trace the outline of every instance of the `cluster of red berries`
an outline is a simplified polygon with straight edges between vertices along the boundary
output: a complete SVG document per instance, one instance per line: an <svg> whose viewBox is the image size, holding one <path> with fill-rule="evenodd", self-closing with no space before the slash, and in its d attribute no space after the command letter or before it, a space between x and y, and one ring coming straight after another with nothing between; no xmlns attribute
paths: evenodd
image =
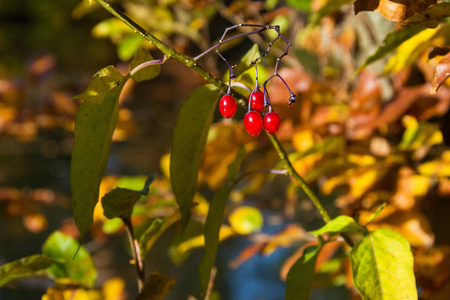
<svg viewBox="0 0 450 300"><path fill-rule="evenodd" d="M249 109L244 118L244 125L248 133L253 136L258 136L263 127L269 135L277 132L280 126L281 120L279 114L273 111L271 106L269 104L269 112L264 115L264 119L261 115L261 112L263 112L265 104L264 93L259 90L255 90L250 95L248 100L249 102ZM236 100L230 94L226 94L220 99L219 108L220 112L224 118L231 118L236 113L237 107Z"/></svg>

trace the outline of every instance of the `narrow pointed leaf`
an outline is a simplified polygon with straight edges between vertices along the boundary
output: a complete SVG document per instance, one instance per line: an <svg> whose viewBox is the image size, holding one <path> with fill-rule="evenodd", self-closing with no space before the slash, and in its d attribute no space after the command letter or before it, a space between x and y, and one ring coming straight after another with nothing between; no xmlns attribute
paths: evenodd
<svg viewBox="0 0 450 300"><path fill-rule="evenodd" d="M363 65L358 68L356 72L359 72L367 66L372 63L382 58L387 54L394 50L404 42L425 29L425 27L418 25L410 26L404 29L390 33L387 35L383 42L383 45L378 48L371 56L367 58Z"/></svg>
<svg viewBox="0 0 450 300"><path fill-rule="evenodd" d="M132 75L133 80L139 82L152 79L158 75L160 71L160 67L159 63L154 65L147 66L137 71L137 72ZM153 60L153 58L147 50L141 48L135 53L131 63L131 70L135 69L135 68L143 63Z"/></svg>
<svg viewBox="0 0 450 300"><path fill-rule="evenodd" d="M0 267L0 287L2 287L10 282L20 279L25 278L42 275L46 274L45 270L52 265L56 261L51 258L38 254L28 256L12 262L6 264Z"/></svg>
<svg viewBox="0 0 450 300"><path fill-rule="evenodd" d="M95 74L94 75L87 89L83 92L73 97L73 99L82 99L94 103L101 104L107 94L111 89L113 87L118 84L123 77L121 74L114 66L110 65L102 69Z"/></svg>
<svg viewBox="0 0 450 300"><path fill-rule="evenodd" d="M199 274L202 290L202 295L205 296L209 281L212 268L215 262L217 250L219 242L219 234L224 215L226 205L233 186L229 183L218 191L214 196L210 204L210 206L205 224L205 252L199 268ZM234 162L228 166L228 180L233 181L237 176L245 151L242 146L237 153Z"/></svg>
<svg viewBox="0 0 450 300"><path fill-rule="evenodd" d="M365 232L364 228L357 224L355 220L349 216L341 215L332 220L319 229L311 232L310 233L316 236L318 236L327 233L335 233L358 232Z"/></svg>
<svg viewBox="0 0 450 300"><path fill-rule="evenodd" d="M198 172L201 162L208 132L213 119L214 112L218 99L219 90L211 85L205 85L196 89L183 104L180 109L174 131L172 142L172 153L170 159L170 177L174 193L181 212L183 226L186 226L190 218L193 199L197 189L197 184Z"/></svg>
<svg viewBox="0 0 450 300"><path fill-rule="evenodd" d="M106 169L112 137L115 128L118 120L118 101L120 93L125 83L124 79L120 84L109 91L106 96L102 104L93 103L85 101L81 105L77 113L74 132L75 136L72 153L71 170L72 205L76 224L79 230L82 234L92 225L94 208L98 200L100 183Z"/></svg>
<svg viewBox="0 0 450 300"><path fill-rule="evenodd" d="M364 236L353 248L350 254L354 285L360 293L363 299L378 300L418 299L413 269L413 258L409 244L403 236L389 229L379 229Z"/></svg>
<svg viewBox="0 0 450 300"><path fill-rule="evenodd" d="M289 271L287 276L286 287L286 300L309 300L310 298L312 283L314 276L315 267L317 258L321 250L322 244L317 245L309 247L305 249L303 254L294 264Z"/></svg>
<svg viewBox="0 0 450 300"><path fill-rule="evenodd" d="M97 272L92 259L88 251L81 245L75 257L74 256L79 246L78 242L71 237L67 236L57 230L49 236L42 247L42 254L59 262L46 269L53 279L68 278L82 285L89 286L93 286L97 277Z"/></svg>

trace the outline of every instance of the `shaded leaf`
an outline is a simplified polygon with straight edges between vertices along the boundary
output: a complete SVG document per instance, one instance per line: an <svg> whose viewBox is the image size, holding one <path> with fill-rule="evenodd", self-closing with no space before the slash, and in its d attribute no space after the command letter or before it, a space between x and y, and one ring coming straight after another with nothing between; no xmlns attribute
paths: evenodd
<svg viewBox="0 0 450 300"><path fill-rule="evenodd" d="M446 18L450 16L450 3L439 3L431 5L424 10L419 11L415 14L403 21L401 25L419 24L429 28L435 28L442 21Z"/></svg>
<svg viewBox="0 0 450 300"><path fill-rule="evenodd" d="M204 234L205 242L205 252L199 267L199 274L202 290L202 295L205 296L210 278L211 270L214 265L219 241L219 234L224 215L226 205L231 191L233 187L232 185L227 185L222 188L216 193L211 201L205 224L205 230ZM228 181L235 180L236 177L240 168L245 151L244 147L240 147L236 155L234 162L228 166Z"/></svg>
<svg viewBox="0 0 450 300"><path fill-rule="evenodd" d="M170 177L174 193L181 212L183 226L186 226L190 218L193 200L197 187L197 183L198 171L200 166L208 132L213 119L214 111L218 100L219 90L211 85L205 85L196 89L183 104L180 109L174 131L172 142L172 153L170 159Z"/></svg>
<svg viewBox="0 0 450 300"><path fill-rule="evenodd" d="M149 187L156 177L156 173L152 173L147 179L145 183L144 188L140 191L135 191L130 189L122 188L116 188L104 196L101 201L104 210L104 214L108 219L112 219L117 217L121 218L130 219L133 211L134 206L141 196L147 195L149 191Z"/></svg>
<svg viewBox="0 0 450 300"><path fill-rule="evenodd" d="M165 218L160 218L154 219L150 225L139 238L139 242L142 255L144 259L156 241L161 235L164 232L173 224L178 221L181 217L180 213L177 209L172 215Z"/></svg>
<svg viewBox="0 0 450 300"><path fill-rule="evenodd" d="M45 274L45 270L52 265L56 261L51 258L38 254L22 258L6 264L0 267L0 287L2 287L10 282L20 279Z"/></svg>
<svg viewBox="0 0 450 300"><path fill-rule="evenodd" d="M102 199L102 204L104 211L104 215L109 219L118 217L128 219L130 219L135 203L139 200L142 195L139 192L127 189L121 188L116 188L105 195Z"/></svg>
<svg viewBox="0 0 450 300"><path fill-rule="evenodd" d="M159 64L155 64L157 65L152 65L145 67L142 69L131 75L133 79L134 80L138 82L152 79L158 75L160 71L161 67ZM131 71L141 64L149 61L153 60L153 58L147 50L141 48L135 53L131 63Z"/></svg>
<svg viewBox="0 0 450 300"><path fill-rule="evenodd" d="M311 290L315 269L316 261L321 249L322 244L318 244L320 245L311 246L305 249L302 256L298 259L288 272L286 284L286 300L306 300L310 299Z"/></svg>
<svg viewBox="0 0 450 300"><path fill-rule="evenodd" d="M413 270L413 259L410 246L405 238L401 235L389 229L379 229L364 236L353 248L350 255L354 283L361 295L363 299L369 299L373 300L382 299L418 299Z"/></svg>
<svg viewBox="0 0 450 300"><path fill-rule="evenodd" d="M343 5L352 3L356 0L332 0L334 1L329 1L310 17L309 22L314 25L316 25L322 18L331 14L339 10Z"/></svg>
<svg viewBox="0 0 450 300"><path fill-rule="evenodd" d="M47 270L51 277L55 279L68 278L82 285L93 286L97 277L97 272L89 252L74 239L71 237L65 235L59 231L56 231L50 235L42 246L42 254L59 262L49 267ZM77 252L76 256L73 255ZM77 253L78 246L79 249Z"/></svg>
<svg viewBox="0 0 450 300"><path fill-rule="evenodd" d="M72 204L75 222L82 235L92 225L94 208L98 201L100 183L106 169L110 148L113 133L118 120L118 99L126 80L123 80L119 85L108 92L102 104L98 104L85 101L81 104L76 117L74 133L75 137L72 151L71 170L71 180Z"/></svg>
<svg viewBox="0 0 450 300"><path fill-rule="evenodd" d="M433 79L431 88L430 93L435 95L437 91L440 87L450 76L450 53L447 53L441 60L438 64L436 68L435 75Z"/></svg>
<svg viewBox="0 0 450 300"><path fill-rule="evenodd" d="M356 72L359 72L367 66L372 63L382 58L387 54L394 50L404 42L425 29L425 27L418 25L414 26L410 26L402 30L390 33L386 37L383 41L383 45L378 48L371 56L367 58L363 65L358 68Z"/></svg>
<svg viewBox="0 0 450 300"><path fill-rule="evenodd" d="M365 232L364 228L357 224L355 220L349 216L341 215L330 221L324 225L324 226L317 230L310 232L312 234L316 236L318 236L327 233L335 233L358 232Z"/></svg>
<svg viewBox="0 0 450 300"><path fill-rule="evenodd" d="M172 287L177 283L176 279L170 276L164 275L154 272L146 280L144 286L140 294L136 298L136 300L163 300L166 295L172 290Z"/></svg>
<svg viewBox="0 0 450 300"><path fill-rule="evenodd" d="M101 104L107 94L114 86L118 84L123 77L121 74L114 66L110 65L98 71L93 77L87 89L83 92L73 97L73 99L82 99L94 103Z"/></svg>

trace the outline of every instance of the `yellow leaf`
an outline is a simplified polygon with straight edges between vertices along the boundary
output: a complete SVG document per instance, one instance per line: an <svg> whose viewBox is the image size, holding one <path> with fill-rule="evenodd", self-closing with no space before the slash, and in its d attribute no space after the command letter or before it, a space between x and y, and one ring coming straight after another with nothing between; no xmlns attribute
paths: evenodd
<svg viewBox="0 0 450 300"><path fill-rule="evenodd" d="M309 129L304 129L306 130L299 131L294 134L292 138L292 142L294 147L298 152L302 152L314 146L314 136L313 138L314 133L313 130Z"/></svg>
<svg viewBox="0 0 450 300"><path fill-rule="evenodd" d="M235 231L240 234L244 235L252 233L261 229L263 224L263 217L260 211L254 207L246 206L241 206L233 211L229 217L230 224Z"/></svg>
<svg viewBox="0 0 450 300"><path fill-rule="evenodd" d="M198 235L183 242L178 245L177 250L177 251L180 255L185 253L193 249L203 247L205 244L205 240L204 235ZM226 226L224 225L220 228L219 235L219 241L222 241L236 234L236 233L230 226Z"/></svg>
<svg viewBox="0 0 450 300"><path fill-rule="evenodd" d="M73 288L69 288L62 286L56 286L48 289L45 295L42 296L42 300L102 300L102 295L100 291L92 289Z"/></svg>
<svg viewBox="0 0 450 300"><path fill-rule="evenodd" d="M120 300L125 299L124 294L125 283L123 279L118 277L117 277L109 279L105 282L102 288L103 296L104 296L104 300Z"/></svg>
<svg viewBox="0 0 450 300"><path fill-rule="evenodd" d="M428 47L440 45L443 41L440 39L433 39L433 37L438 31L438 27L433 29L426 29L404 42L397 48L394 56L390 58L385 66L384 71L386 73L393 72L391 73L396 73L400 71L407 66L416 61L420 56Z"/></svg>
<svg viewBox="0 0 450 300"><path fill-rule="evenodd" d="M375 164L377 161L377 159L373 156L369 155L355 154L350 154L347 156L347 160L350 162L360 166L366 166Z"/></svg>
<svg viewBox="0 0 450 300"><path fill-rule="evenodd" d="M168 180L169 178L170 180L170 153L166 153L168 154L163 155L160 161L160 168L162 172Z"/></svg>

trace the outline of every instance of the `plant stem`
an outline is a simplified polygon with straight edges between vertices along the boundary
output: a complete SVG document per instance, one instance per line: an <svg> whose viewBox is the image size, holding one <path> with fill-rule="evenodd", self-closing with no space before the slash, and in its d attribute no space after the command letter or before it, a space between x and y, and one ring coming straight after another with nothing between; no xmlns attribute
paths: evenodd
<svg viewBox="0 0 450 300"><path fill-rule="evenodd" d="M127 25L135 32L143 37L158 48L168 59L172 58L182 63L193 70L204 78L208 82L212 84L226 93L228 88L227 86L204 69L198 65L196 59L200 58L201 55L194 58L185 55L176 51L147 31L124 14L112 6L105 0L94 0L108 11ZM332 220L329 214L318 198L300 175L296 172L291 163L286 152L284 150L276 137L272 135L268 135L269 138L279 155L286 165L288 174L295 178L299 184L301 189L304 191L319 211L322 216L322 218L326 223ZM353 242L347 234L340 234L350 246L353 246ZM219 46L216 45L205 51L207 53ZM288 46L283 56L286 55L290 45L288 42ZM245 99L242 95L236 94L240 97ZM241 34L242 36L246 36L248 34Z"/></svg>
<svg viewBox="0 0 450 300"><path fill-rule="evenodd" d="M134 259L136 267L137 275L137 279L139 294L142 290L144 286L145 276L145 270L139 245L138 241L135 239L133 231L133 227L130 220L126 218L122 218L122 220L125 224L130 246L132 250L133 259Z"/></svg>

